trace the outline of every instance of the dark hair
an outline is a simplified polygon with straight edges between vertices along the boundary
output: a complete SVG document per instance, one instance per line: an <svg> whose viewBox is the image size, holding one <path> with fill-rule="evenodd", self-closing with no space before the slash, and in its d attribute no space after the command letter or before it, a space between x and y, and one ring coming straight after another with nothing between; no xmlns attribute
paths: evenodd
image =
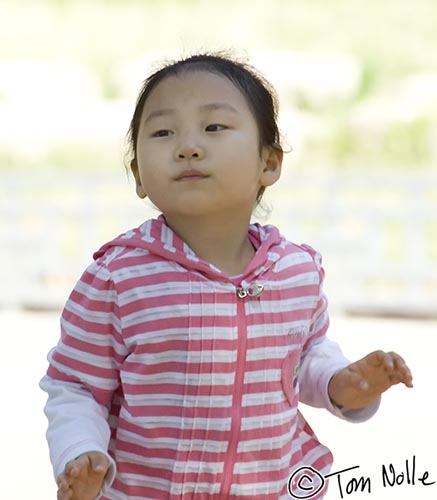
<svg viewBox="0 0 437 500"><path fill-rule="evenodd" d="M153 89L166 77L174 76L186 71L206 71L226 77L242 92L258 125L260 153L263 147L270 147L282 150L279 128L277 124L278 104L276 93L271 84L250 65L234 59L223 53L201 53L184 58L178 61L167 62L163 67L152 74L145 80L138 96L135 109L127 136L128 146L128 155L131 159L136 157L138 136L143 109L146 101ZM266 188L261 187L257 197L257 202L259 202Z"/></svg>

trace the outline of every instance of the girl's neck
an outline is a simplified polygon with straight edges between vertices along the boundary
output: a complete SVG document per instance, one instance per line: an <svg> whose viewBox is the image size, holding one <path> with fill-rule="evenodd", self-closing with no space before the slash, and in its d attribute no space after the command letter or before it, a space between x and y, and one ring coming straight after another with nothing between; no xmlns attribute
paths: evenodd
<svg viewBox="0 0 437 500"><path fill-rule="evenodd" d="M243 274L255 254L255 250L248 237L248 229L250 222L250 217L239 217L235 215L224 220L223 218L197 216L187 217L165 216L168 225L178 236L182 238L198 257L212 264L229 276L234 276Z"/></svg>

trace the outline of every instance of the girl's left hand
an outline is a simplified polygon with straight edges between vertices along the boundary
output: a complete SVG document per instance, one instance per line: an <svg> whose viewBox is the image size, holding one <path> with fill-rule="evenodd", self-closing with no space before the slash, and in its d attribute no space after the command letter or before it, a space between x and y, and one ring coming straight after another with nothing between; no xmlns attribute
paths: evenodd
<svg viewBox="0 0 437 500"><path fill-rule="evenodd" d="M402 382L409 388L413 388L411 372L402 357L393 352L386 353L380 350L371 353L360 360L353 363L336 373L331 379L328 386L328 392L330 397L334 404L349 409L357 409L366 407L379 397L380 395L392 386Z"/></svg>

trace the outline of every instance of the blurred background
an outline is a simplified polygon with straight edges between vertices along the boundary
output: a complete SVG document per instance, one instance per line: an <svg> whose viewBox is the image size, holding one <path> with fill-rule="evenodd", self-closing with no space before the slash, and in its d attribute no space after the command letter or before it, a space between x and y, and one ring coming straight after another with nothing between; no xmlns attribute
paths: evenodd
<svg viewBox="0 0 437 500"><path fill-rule="evenodd" d="M155 214L148 204L137 199L125 169L125 137L142 80L164 60L202 50L226 49L252 63L274 83L280 98L280 122L286 150L284 177L265 199L271 215L261 220L276 223L292 241L310 243L323 253L332 308L343 311L437 317L437 50L437 3L433 0L388 0L382 3L354 0L185 1L119 0L1 0L0 92L0 234L6 244L0 246L0 258L9 264L1 270L0 305L39 308L61 307L67 293L99 244Z"/></svg>
<svg viewBox="0 0 437 500"><path fill-rule="evenodd" d="M365 451L373 435L377 444L385 437L388 457L402 462L407 451L429 458L426 465L437 479L437 465L424 443L437 440L434 422L437 415L427 404L432 379L430 369L437 330L437 7L435 0L264 0L220 0L0 0L0 261L0 328L7 345L4 378L21 369L16 385L8 386L7 399L17 411L6 414L3 429L9 465L22 462L24 451L35 442L33 480L23 483L19 466L3 486L7 500L55 498L43 436L45 423L40 411L45 397L38 393L37 383L45 368L45 353L58 339L57 315L77 279L101 244L157 213L149 204L136 198L133 180L126 174L126 135L141 83L162 61L204 50L228 50L256 66L276 87L280 102L280 124L286 151L283 178L266 195L264 207L255 214L261 222L277 224L290 240L309 243L322 252L334 326L333 337L344 340L348 356L363 356L371 347L398 350L406 356L419 380L413 396L397 387L381 417L363 431L316 413L323 432L345 467L371 459L375 444ZM436 489L416 492L404 489L373 496L377 499L436 498ZM362 438L360 451L350 452L350 442ZM407 433L401 415L417 423ZM400 432L407 445L399 450ZM328 499L341 498L335 490ZM14 355L20 350L19 365Z"/></svg>

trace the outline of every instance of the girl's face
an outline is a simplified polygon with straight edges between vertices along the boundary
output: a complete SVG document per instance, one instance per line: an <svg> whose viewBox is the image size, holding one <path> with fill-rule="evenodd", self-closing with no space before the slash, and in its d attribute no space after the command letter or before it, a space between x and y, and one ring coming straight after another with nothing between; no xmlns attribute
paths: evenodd
<svg viewBox="0 0 437 500"><path fill-rule="evenodd" d="M138 135L136 158L132 161L132 169L136 180L137 192L140 197L148 196L155 205L167 216L179 216L217 214L228 215L238 210L245 210L251 217L259 187L273 184L279 177L282 158L273 150L264 147L260 154L258 128L254 117L243 95L227 78L205 71L190 71L167 77L155 87L145 102Z"/></svg>

